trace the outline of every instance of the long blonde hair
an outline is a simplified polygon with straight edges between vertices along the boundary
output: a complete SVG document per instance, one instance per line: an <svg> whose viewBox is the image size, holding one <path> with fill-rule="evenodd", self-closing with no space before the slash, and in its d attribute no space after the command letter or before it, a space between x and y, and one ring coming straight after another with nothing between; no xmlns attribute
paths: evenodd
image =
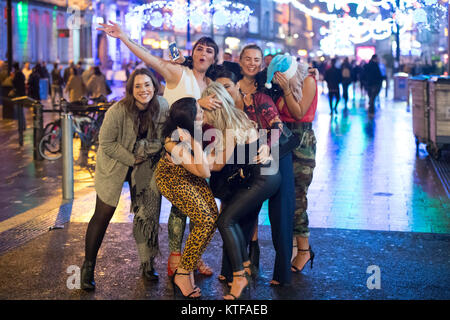
<svg viewBox="0 0 450 320"><path fill-rule="evenodd" d="M237 144L245 144L250 136L251 133L256 133L256 126L255 122L251 121L243 111L235 107L235 104L233 99L221 83L215 82L211 82L201 95L203 97L215 94L215 98L222 102L222 107L212 110L205 110L206 122L222 132L224 138L227 136L225 131L231 130L235 139Z"/></svg>
<svg viewBox="0 0 450 320"><path fill-rule="evenodd" d="M302 97L303 84L305 79L309 75L308 70L309 66L307 63L303 62L298 62L298 65L296 73L293 78L289 80L289 82L290 88L293 94L293 95L297 102L301 101Z"/></svg>

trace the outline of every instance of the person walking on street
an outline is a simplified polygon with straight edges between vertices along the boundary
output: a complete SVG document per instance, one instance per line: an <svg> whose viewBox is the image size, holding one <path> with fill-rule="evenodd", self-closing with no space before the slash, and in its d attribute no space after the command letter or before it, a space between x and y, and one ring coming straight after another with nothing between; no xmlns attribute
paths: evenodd
<svg viewBox="0 0 450 320"><path fill-rule="evenodd" d="M63 79L61 75L61 71L58 65L58 63L54 63L52 72L51 73L52 82L51 87L51 99L53 108L55 105L56 97L58 94L58 99L59 99L63 98L62 89L63 83Z"/></svg>
<svg viewBox="0 0 450 320"><path fill-rule="evenodd" d="M70 69L70 76L66 85L65 89L66 91L69 95L69 102L73 102L78 101L86 94L86 90L85 86L82 81L81 77L78 73L77 69L75 67Z"/></svg>
<svg viewBox="0 0 450 320"><path fill-rule="evenodd" d="M96 99L102 96L106 98L107 94L107 90L106 79L105 77L100 70L101 69L98 66L94 67L94 72L87 83L87 90L90 95L91 99Z"/></svg>
<svg viewBox="0 0 450 320"><path fill-rule="evenodd" d="M29 77L28 80L28 95L32 98L36 100L40 100L40 74L38 65L36 65L32 70L32 72Z"/></svg>
<svg viewBox="0 0 450 320"><path fill-rule="evenodd" d="M369 115L374 115L375 111L375 101L381 89L382 85L383 78L382 74L380 70L378 57L375 53L367 65L366 73L367 79L368 92L369 100L369 107L368 111Z"/></svg>
<svg viewBox="0 0 450 320"><path fill-rule="evenodd" d="M24 96L26 95L26 91L25 76L21 70L20 71L19 63L15 62L13 65L13 74L12 85L13 83L12 94L10 91L9 96L12 97L17 97Z"/></svg>
<svg viewBox="0 0 450 320"><path fill-rule="evenodd" d="M337 112L337 106L340 100L340 90L339 85L342 80L342 76L340 70L335 66L337 61L335 57L331 61L331 67L325 71L325 75L324 79L327 83L328 89L328 93L330 109L331 116L334 112ZM334 107L333 103L334 97L336 100Z"/></svg>
<svg viewBox="0 0 450 320"><path fill-rule="evenodd" d="M71 74L71 69L76 67L75 66L73 60L69 60L69 64L67 68L64 69L63 74L64 85L66 85L68 81Z"/></svg>
<svg viewBox="0 0 450 320"><path fill-rule="evenodd" d="M348 101L349 97L348 96L348 89L350 85L352 82L352 66L350 65L348 57L347 56L341 66L342 81L343 93L343 97L345 105L344 108L347 109Z"/></svg>

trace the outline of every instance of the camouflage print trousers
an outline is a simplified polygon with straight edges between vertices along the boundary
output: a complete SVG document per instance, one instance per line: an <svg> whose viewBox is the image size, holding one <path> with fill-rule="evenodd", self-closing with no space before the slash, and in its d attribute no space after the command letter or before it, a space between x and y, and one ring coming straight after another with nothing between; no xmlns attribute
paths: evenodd
<svg viewBox="0 0 450 320"><path fill-rule="evenodd" d="M310 233L308 227L309 223L307 211L308 204L307 195L308 189L312 181L314 168L316 164L315 160L316 148L316 138L311 123L294 123L287 126L294 132L299 135L301 142L299 146L293 151L293 163L295 183L295 201L294 228L293 236L309 237Z"/></svg>

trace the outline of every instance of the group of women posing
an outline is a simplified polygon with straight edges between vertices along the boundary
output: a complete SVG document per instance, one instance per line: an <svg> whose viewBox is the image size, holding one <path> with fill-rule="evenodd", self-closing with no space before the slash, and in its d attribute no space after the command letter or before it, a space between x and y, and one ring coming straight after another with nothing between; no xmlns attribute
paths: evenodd
<svg viewBox="0 0 450 320"><path fill-rule="evenodd" d="M158 252L158 234L161 194L172 203L172 207L168 223L169 249L168 273L172 278L174 290L189 298L201 297L201 289L195 285L194 270L211 275L212 271L201 258L217 227L223 240L222 270L219 279L228 283L230 290L224 299L238 299L256 271L259 263L257 239L258 214L264 201L268 199L273 242L276 253L272 285L290 284L292 272L300 272L309 260L313 264L314 254L308 242L309 233L306 209L306 194L314 170L315 140L311 125L317 107L317 85L314 77L308 75L308 67L299 66L296 78L289 80L281 73L276 73L274 79L278 86L267 95L262 90L264 79L259 81L263 56L260 48L255 45L246 46L240 54L241 80L231 71L217 67L219 48L212 39L205 37L198 40L193 47L192 56L181 64L156 57L130 39L117 24L110 22L99 29L120 40L138 57L162 76L166 83L163 97L159 96L159 83L148 69L136 69L127 82L125 98L109 108L100 131L95 180L97 196L95 211L89 223L86 235L85 259L81 274L81 287L85 290L95 290L94 273L97 254L109 222L117 206L124 181L128 181L131 195L131 210L135 213L133 232L137 245L143 276L150 281L159 279L154 267L154 259ZM270 147L279 139L275 136L261 137L259 129L278 129L283 123L302 138L300 146L279 159L271 157ZM201 140L204 131L213 130L212 149ZM182 251L182 244L187 215L190 220L190 232ZM236 172L239 182L232 186L221 181ZM292 261L292 237L297 239L298 253ZM217 207L215 197L221 200L220 211Z"/></svg>

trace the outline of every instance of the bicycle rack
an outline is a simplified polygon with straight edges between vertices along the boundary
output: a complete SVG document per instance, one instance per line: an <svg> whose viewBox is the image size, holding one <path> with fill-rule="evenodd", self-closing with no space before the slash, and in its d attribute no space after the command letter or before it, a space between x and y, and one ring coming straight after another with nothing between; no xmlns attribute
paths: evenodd
<svg viewBox="0 0 450 320"><path fill-rule="evenodd" d="M18 121L19 141L19 145L23 147L23 132L26 128L24 113L23 108L26 107L33 107L33 159L39 161L43 159L38 150L39 143L43 135L43 115L42 117L43 108L42 104L37 100L31 98L27 96L12 98L11 101L18 103Z"/></svg>

